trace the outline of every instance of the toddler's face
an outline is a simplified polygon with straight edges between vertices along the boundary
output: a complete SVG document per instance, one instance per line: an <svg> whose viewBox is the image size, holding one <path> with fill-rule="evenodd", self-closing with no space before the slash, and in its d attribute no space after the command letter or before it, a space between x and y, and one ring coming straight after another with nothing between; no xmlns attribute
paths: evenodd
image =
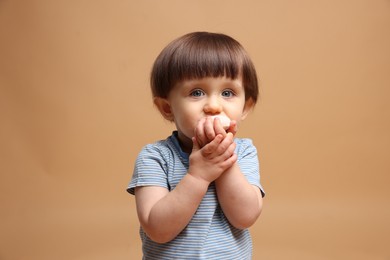
<svg viewBox="0 0 390 260"><path fill-rule="evenodd" d="M246 106L245 97L245 92L244 87L240 78L234 80L224 77L213 78L212 77L193 80L186 80L176 84L169 95L167 100L170 106L173 118L179 133L179 137L182 144L188 148L192 147L192 143L191 139L194 135L194 131L201 119L205 117L218 115L227 117L231 120L235 120L237 124L244 119L250 107Z"/></svg>

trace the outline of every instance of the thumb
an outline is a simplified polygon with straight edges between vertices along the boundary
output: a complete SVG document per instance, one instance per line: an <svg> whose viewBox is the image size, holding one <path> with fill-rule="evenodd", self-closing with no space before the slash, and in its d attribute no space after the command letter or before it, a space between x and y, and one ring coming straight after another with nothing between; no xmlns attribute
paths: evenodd
<svg viewBox="0 0 390 260"><path fill-rule="evenodd" d="M234 137L237 132L238 128L237 122L234 120L232 120L228 130L226 131L232 133L233 135Z"/></svg>

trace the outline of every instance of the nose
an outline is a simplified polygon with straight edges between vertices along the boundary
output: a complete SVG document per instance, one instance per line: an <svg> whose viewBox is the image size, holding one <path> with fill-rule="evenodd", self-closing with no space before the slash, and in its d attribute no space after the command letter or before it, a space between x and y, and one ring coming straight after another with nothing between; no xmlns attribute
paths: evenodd
<svg viewBox="0 0 390 260"><path fill-rule="evenodd" d="M205 114L209 114L211 115L218 114L222 112L222 106L218 97L212 96L210 96L207 100L204 106L204 110Z"/></svg>

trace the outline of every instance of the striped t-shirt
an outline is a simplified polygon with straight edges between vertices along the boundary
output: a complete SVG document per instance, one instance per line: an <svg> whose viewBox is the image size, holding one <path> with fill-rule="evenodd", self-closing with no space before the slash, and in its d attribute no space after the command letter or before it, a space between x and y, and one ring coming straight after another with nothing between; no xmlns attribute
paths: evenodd
<svg viewBox="0 0 390 260"><path fill-rule="evenodd" d="M153 241L140 229L144 259L215 259L251 259L252 253L252 241L248 230L237 229L231 225L225 216L218 202L215 185L211 183L195 214L185 229L174 239L164 244L160 244ZM144 146L137 158L134 169L133 177L127 189L129 193L134 194L134 188L141 186L158 186L173 190L187 172L189 167L189 155L181 150L177 137L176 130L168 139ZM251 140L235 138L236 148L235 152L238 156L238 164L249 183L260 188L263 195L265 195L260 183L259 165L257 151Z"/></svg>

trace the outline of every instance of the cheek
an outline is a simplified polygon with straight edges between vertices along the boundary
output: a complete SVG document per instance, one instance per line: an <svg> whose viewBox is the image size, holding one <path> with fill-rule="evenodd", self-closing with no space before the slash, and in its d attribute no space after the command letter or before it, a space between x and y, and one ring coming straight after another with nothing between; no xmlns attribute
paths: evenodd
<svg viewBox="0 0 390 260"><path fill-rule="evenodd" d="M229 118L238 122L242 120L242 117L244 112L244 108L243 104L237 104L237 103L231 106L227 109L228 114Z"/></svg>
<svg viewBox="0 0 390 260"><path fill-rule="evenodd" d="M183 109L176 111L175 116L175 122L178 128L180 128L181 131L185 131L187 132L191 131L191 133L193 132L198 122L198 117L194 111L188 110L187 111L184 107Z"/></svg>
<svg viewBox="0 0 390 260"><path fill-rule="evenodd" d="M194 130L197 124L199 119L194 115L188 114L183 116L181 121L184 127L190 129L192 131Z"/></svg>

